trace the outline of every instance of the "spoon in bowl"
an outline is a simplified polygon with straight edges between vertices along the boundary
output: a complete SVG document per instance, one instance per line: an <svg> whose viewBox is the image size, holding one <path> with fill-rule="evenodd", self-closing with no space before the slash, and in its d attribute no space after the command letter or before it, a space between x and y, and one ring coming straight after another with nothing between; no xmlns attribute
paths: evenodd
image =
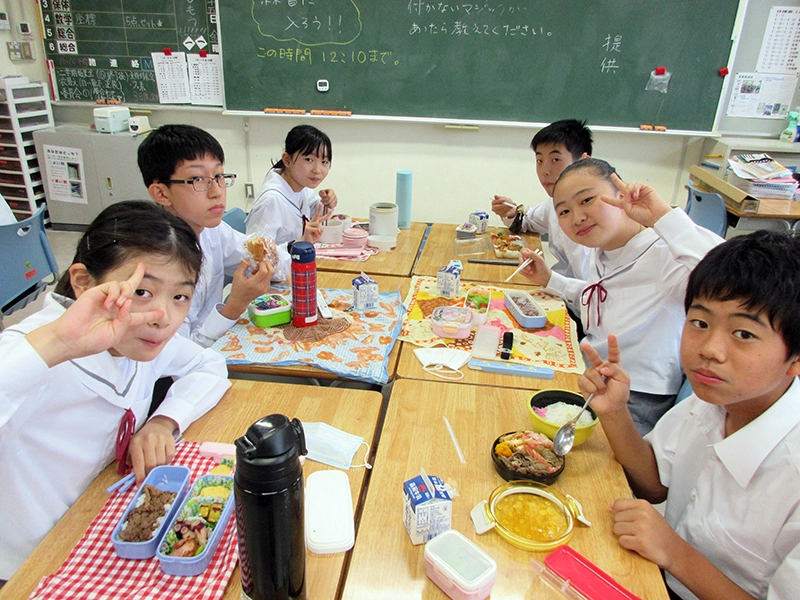
<svg viewBox="0 0 800 600"><path fill-rule="evenodd" d="M583 406L577 415L560 427L553 438L553 450L556 455L563 456L570 452L574 444L575 432L576 423L596 394L592 393L587 398Z"/></svg>

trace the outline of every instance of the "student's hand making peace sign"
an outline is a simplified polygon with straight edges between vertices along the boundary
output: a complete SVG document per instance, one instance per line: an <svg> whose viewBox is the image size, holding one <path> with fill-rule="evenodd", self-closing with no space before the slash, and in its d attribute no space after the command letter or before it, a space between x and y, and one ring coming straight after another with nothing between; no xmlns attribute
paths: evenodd
<svg viewBox="0 0 800 600"><path fill-rule="evenodd" d="M620 361L620 349L617 337L611 333L608 337L608 359L604 360L596 350L587 342L581 343L581 348L591 366L581 376L578 383L582 394L586 397L591 394L595 394L591 404L592 407L599 416L625 409L629 398L630 388L630 377L622 368Z"/></svg>
<svg viewBox="0 0 800 600"><path fill-rule="evenodd" d="M651 186L641 183L624 183L617 174L611 174L611 180L620 193L618 197L601 196L602 200L610 205L622 208L631 219L646 227L652 227L658 220L669 212L671 208Z"/></svg>
<svg viewBox="0 0 800 600"><path fill-rule="evenodd" d="M312 244L318 242L322 233L322 223L328 216L330 212L326 210L326 206L322 203L320 203L316 213L312 219L305 224L305 229L301 241L306 241L312 243Z"/></svg>
<svg viewBox="0 0 800 600"><path fill-rule="evenodd" d="M131 312L131 300L141 282L145 272L145 265L139 262L134 272L126 282L108 281L84 291L63 315L54 321L28 334L26 338L50 368L71 359L97 354L114 347L122 338L129 328L163 317L163 310Z"/></svg>

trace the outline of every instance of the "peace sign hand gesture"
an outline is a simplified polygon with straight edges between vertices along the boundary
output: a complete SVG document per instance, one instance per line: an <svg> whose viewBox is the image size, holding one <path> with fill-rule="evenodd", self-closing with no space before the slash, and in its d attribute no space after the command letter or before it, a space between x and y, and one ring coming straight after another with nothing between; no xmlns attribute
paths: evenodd
<svg viewBox="0 0 800 600"><path fill-rule="evenodd" d="M672 209L651 186L641 183L624 183L616 173L611 175L611 180L619 192L618 197L601 196L602 200L608 204L623 209L631 219L646 227L651 227L662 217Z"/></svg>

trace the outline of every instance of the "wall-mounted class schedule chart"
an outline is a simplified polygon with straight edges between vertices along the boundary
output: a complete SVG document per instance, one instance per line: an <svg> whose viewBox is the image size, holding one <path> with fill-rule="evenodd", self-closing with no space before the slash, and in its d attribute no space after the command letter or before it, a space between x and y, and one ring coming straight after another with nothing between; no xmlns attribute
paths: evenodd
<svg viewBox="0 0 800 600"><path fill-rule="evenodd" d="M39 0L48 66L55 82L58 99L87 101L108 100L132 103L158 103L159 96L151 53L168 49L194 54L202 50L212 53L219 52L215 0Z"/></svg>

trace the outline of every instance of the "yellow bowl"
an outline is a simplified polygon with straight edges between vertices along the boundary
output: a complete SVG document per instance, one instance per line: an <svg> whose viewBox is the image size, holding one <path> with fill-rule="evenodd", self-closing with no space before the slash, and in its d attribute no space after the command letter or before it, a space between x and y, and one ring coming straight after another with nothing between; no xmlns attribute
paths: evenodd
<svg viewBox="0 0 800 600"><path fill-rule="evenodd" d="M535 393L528 402L529 414L533 430L548 436L552 440L561 425L544 420L534 411L534 407L541 408L557 402L563 402L581 407L586 400L578 393L560 389L547 389ZM597 415L590 406L586 408L594 419L590 425L576 427L575 431L574 446L578 446L587 440L598 423Z"/></svg>

